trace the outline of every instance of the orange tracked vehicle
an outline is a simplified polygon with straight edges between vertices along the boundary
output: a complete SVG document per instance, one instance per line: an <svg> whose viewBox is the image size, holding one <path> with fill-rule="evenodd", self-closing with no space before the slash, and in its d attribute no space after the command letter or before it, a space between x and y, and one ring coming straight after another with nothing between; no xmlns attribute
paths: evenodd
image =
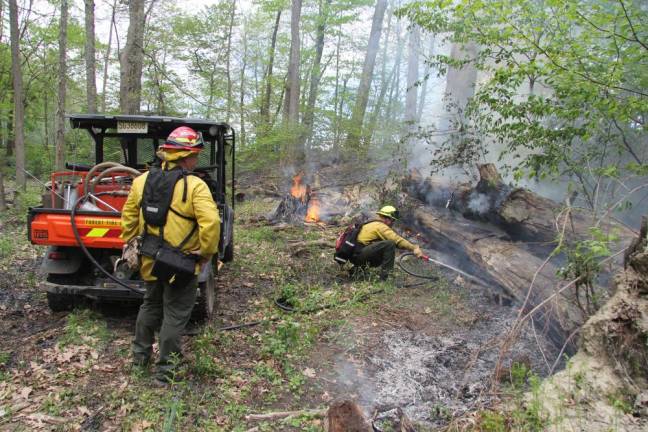
<svg viewBox="0 0 648 432"><path fill-rule="evenodd" d="M208 185L219 210L222 225L218 259L223 263L233 260L233 225L235 158L235 138L233 129L227 124L205 120L168 117L121 115L70 115L69 120L73 129L84 129L90 136L94 145L94 164L66 164L66 170L53 173L43 196L42 206L28 209L28 233L31 243L48 247L41 266L46 279L42 284L46 292L50 308L55 311L70 309L83 298L98 300L141 300L144 285L137 274L120 265L120 259L123 242L120 238L120 211L126 200L133 178L159 162L156 155L157 148L176 127L186 125L202 134L205 146L194 174L200 176ZM195 311L196 317L210 319L214 311L215 279L218 266L214 263L204 266L199 278L199 293ZM230 205L227 201L227 182L231 183Z"/></svg>

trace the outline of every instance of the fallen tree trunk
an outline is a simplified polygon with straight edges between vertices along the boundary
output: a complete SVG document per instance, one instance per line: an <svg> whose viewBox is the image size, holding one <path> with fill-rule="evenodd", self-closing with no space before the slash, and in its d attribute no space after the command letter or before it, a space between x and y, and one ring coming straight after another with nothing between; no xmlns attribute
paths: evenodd
<svg viewBox="0 0 648 432"><path fill-rule="evenodd" d="M584 210L571 207L569 203L561 204L523 188L512 188L505 184L493 164L478 165L480 179L474 187L466 183L452 184L437 178L424 178L414 171L403 183L409 194L423 201L427 204L438 208L445 207L458 212L470 219L491 222L500 227L515 240L536 241L555 245L559 236L564 234L564 241L570 242L590 237L590 227L597 225L605 233L615 232L619 237L619 244L626 244L636 235L631 230L608 217L599 222Z"/></svg>
<svg viewBox="0 0 648 432"><path fill-rule="evenodd" d="M477 275L492 286L494 290L499 290L512 299L519 305L523 304L528 294L526 309L530 309L552 294L559 284L556 274L558 262L556 257L546 262L532 253L526 244L511 242L507 234L496 227L468 220L459 215L454 216L428 207L420 206L412 210L412 220L406 221L414 225L429 242L430 247L445 255L445 259L453 260L456 266L470 274ZM584 318L580 310L573 305L573 297L568 293L564 293L549 305L536 313L533 319L559 349L571 330L582 323Z"/></svg>

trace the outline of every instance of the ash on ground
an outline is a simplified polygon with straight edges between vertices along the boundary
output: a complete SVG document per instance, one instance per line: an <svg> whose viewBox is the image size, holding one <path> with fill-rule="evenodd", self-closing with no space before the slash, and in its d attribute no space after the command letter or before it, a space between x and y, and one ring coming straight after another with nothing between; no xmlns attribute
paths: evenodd
<svg viewBox="0 0 648 432"><path fill-rule="evenodd" d="M496 400L489 390L502 339L515 321L517 309L498 305L485 293L476 294L474 289L466 299L478 318L475 322L450 329L439 330L434 322L416 326L408 324L409 317L404 316L402 324L385 331L376 331L375 322L355 322L348 340L353 341L345 352L336 356L334 360L335 381L338 385L338 392L355 397L370 417L374 416L379 424L381 420L389 423L396 418L396 408L401 408L410 419L426 426L443 426L452 418L474 409L492 404ZM537 340L530 329L526 329L510 350L504 365L510 367L512 362L522 363L540 376L545 376L548 370L538 343L550 362L554 361L556 353L547 340L543 339L540 329L536 329Z"/></svg>

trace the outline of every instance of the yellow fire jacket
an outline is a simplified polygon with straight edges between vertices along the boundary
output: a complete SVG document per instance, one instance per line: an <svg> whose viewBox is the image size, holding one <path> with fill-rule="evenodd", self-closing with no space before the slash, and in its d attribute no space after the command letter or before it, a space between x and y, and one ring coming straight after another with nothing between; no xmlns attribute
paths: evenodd
<svg viewBox="0 0 648 432"><path fill-rule="evenodd" d="M357 239L360 244L366 245L376 241L386 240L390 240L394 242L398 248L413 251L416 247L415 245L398 235L394 230L384 223L380 221L371 221L362 227L358 235Z"/></svg>
<svg viewBox="0 0 648 432"><path fill-rule="evenodd" d="M182 198L184 186L184 180L180 179L175 186L171 207L179 213L190 218L195 218L198 228L182 248L185 251L200 251L200 255L204 258L209 258L217 252L220 236L220 219L217 207L207 186L203 180L195 176L187 176L187 199L183 203ZM134 180L126 202L122 210L121 224L122 228L121 238L126 241L138 235L143 234L145 224L140 208L144 187L148 173L144 173ZM169 210L164 231L164 240L177 247L193 228L194 221L186 219ZM142 255L140 272L142 279L148 281L157 280L151 274L153 259ZM158 235L160 231L155 227L147 226L148 233ZM175 164L167 162L171 169ZM196 264L196 275L200 269Z"/></svg>

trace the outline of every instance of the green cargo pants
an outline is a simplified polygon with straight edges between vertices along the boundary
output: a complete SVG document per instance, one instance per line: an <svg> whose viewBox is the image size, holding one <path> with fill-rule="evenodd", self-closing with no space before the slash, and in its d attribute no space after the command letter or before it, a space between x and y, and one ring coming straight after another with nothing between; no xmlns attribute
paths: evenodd
<svg viewBox="0 0 648 432"><path fill-rule="evenodd" d="M366 266L375 267L380 267L380 276L382 280L386 279L393 269L394 266L396 246L394 242L390 240L384 240L371 243L362 247L362 248L355 253L351 261L354 265L361 268Z"/></svg>
<svg viewBox="0 0 648 432"><path fill-rule="evenodd" d="M181 357L181 336L184 329L189 320L196 299L197 279L195 276L171 283L158 281L146 282L146 292L137 317L134 342L132 346L134 364L147 365L151 358L155 331L159 331L159 359L157 365L157 378L167 380L171 376L174 365L174 356Z"/></svg>

